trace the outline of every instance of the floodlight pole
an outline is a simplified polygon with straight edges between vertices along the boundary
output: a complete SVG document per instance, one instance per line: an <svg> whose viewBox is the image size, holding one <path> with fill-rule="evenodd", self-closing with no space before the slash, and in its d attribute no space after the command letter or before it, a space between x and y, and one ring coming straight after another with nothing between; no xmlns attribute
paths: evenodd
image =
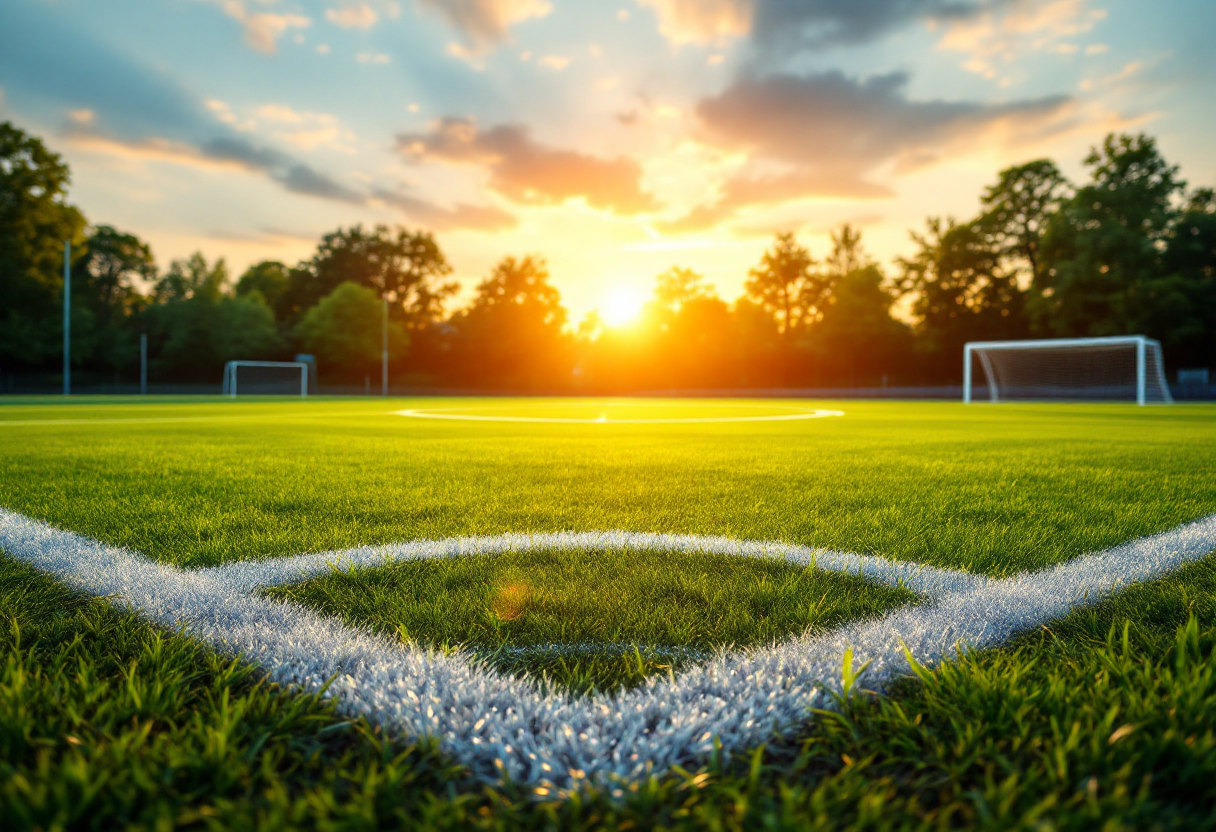
<svg viewBox="0 0 1216 832"><path fill-rule="evenodd" d="M141 332L140 339L140 395L147 395L147 337L146 332Z"/></svg>
<svg viewBox="0 0 1216 832"><path fill-rule="evenodd" d="M388 301L386 297L382 299L383 303L382 330L382 397L387 397L388 393Z"/></svg>
<svg viewBox="0 0 1216 832"><path fill-rule="evenodd" d="M64 294L63 317L63 396L69 396L71 391L70 374L70 304L71 282L70 255L71 248L70 241L64 241Z"/></svg>

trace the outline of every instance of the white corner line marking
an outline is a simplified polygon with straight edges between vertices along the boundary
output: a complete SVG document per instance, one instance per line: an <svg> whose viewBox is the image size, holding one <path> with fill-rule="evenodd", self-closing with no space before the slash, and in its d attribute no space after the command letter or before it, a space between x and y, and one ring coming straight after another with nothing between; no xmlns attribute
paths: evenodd
<svg viewBox="0 0 1216 832"><path fill-rule="evenodd" d="M190 571L165 565L0 508L0 548L82 592L110 598L163 626L178 628L218 648L263 666L273 681L315 691L334 679L327 691L346 713L359 714L411 736L430 736L481 777L509 779L562 793L589 778L634 780L678 766L696 767L714 754L716 740L727 754L751 749L778 731L805 723L810 708L829 706L831 691L839 691L842 654L852 648L857 664L869 663L864 686L878 690L909 670L903 649L921 663L934 664L955 655L964 645L977 648L999 644L1015 633L1062 616L1078 605L1094 602L1127 585L1167 573L1216 549L1216 515L1034 573L1001 580L961 580L952 592L939 582L937 600L761 649L717 656L670 679L660 677L623 694L580 698L546 694L531 683L490 672L463 654L446 655L364 632L294 604L264 599L255 588L314 575L325 554L282 559L285 567L276 571L273 560ZM666 548L676 540L742 555L789 556L797 547L709 538L607 532L575 535L511 535L350 550L340 554L354 563L383 563L388 557L454 555L612 540L612 547ZM862 574L887 582L903 579L860 556L810 550L817 566L862 565Z"/></svg>
<svg viewBox="0 0 1216 832"><path fill-rule="evenodd" d="M596 418L505 416L495 415L481 415L408 409L393 412L397 415L413 418L447 420L489 422L584 424L678 424L756 422L793 421L843 416L845 412L836 410L817 410L775 415L708 417L694 417L611 419L604 416Z"/></svg>

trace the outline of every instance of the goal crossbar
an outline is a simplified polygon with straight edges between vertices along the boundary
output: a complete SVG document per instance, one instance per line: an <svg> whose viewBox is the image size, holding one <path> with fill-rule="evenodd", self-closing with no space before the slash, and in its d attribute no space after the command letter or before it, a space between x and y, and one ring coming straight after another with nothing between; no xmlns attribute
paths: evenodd
<svg viewBox="0 0 1216 832"><path fill-rule="evenodd" d="M308 364L303 362L289 362L246 360L228 361L225 365L222 386L222 396L237 397L238 381L238 372L241 367L260 368L297 368L300 372L300 395L306 398L308 394Z"/></svg>
<svg viewBox="0 0 1216 832"><path fill-rule="evenodd" d="M1124 347L1134 349L1135 357L1134 386L1137 405L1146 405L1148 398L1150 357L1153 364L1153 382L1155 396L1164 403L1173 403L1164 376L1164 368L1161 363L1161 349L1159 341L1141 335L1104 337L968 342L964 345L963 390L963 403L973 402L973 360L976 356L984 370L990 401L1001 401L998 380L999 371L994 365L993 356L1003 352L1067 350L1087 350Z"/></svg>

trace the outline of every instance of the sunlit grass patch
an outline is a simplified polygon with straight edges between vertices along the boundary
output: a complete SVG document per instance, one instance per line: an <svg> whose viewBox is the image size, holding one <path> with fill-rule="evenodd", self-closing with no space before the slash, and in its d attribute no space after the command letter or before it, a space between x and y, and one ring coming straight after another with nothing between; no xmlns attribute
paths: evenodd
<svg viewBox="0 0 1216 832"><path fill-rule="evenodd" d="M543 679L578 693L631 687L658 673L674 672L723 648L744 648L767 644L857 618L873 616L915 599L910 591L870 583L851 575L825 572L779 560L654 551L535 551L396 563L379 569L339 570L293 587L268 590L275 597L294 600L352 623L407 640L446 649L465 648L501 671Z"/></svg>

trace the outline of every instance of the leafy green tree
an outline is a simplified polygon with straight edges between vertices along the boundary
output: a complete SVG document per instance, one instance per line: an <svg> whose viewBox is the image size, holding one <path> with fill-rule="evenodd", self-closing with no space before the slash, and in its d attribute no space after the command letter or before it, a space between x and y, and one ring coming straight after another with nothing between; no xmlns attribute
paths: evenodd
<svg viewBox="0 0 1216 832"><path fill-rule="evenodd" d="M1177 367L1216 367L1216 194L1210 189L1199 189L1190 195L1170 230L1162 257L1164 270L1176 288L1176 296L1185 300L1171 314L1169 320L1150 323L1150 330L1163 338L1171 362Z"/></svg>
<svg viewBox="0 0 1216 832"><path fill-rule="evenodd" d="M1176 203L1184 187L1176 167L1166 163L1150 136L1111 135L1084 160L1092 176L1053 217L1043 238L1044 267L1032 289L1030 312L1037 331L1055 336L1102 336L1138 333L1157 335L1169 340L1169 333L1161 328L1185 302L1177 281L1168 276L1162 255L1178 214Z"/></svg>
<svg viewBox="0 0 1216 832"><path fill-rule="evenodd" d="M488 277L477 286L476 294L470 306L451 318L456 334L457 359L454 363L455 374L464 380L499 387L535 389L568 382L572 371L571 345L565 331L567 315L558 290L552 285L546 263L541 257L527 256L522 258L506 257L495 266Z"/></svg>
<svg viewBox="0 0 1216 832"><path fill-rule="evenodd" d="M85 218L65 200L70 177L68 165L40 141L9 122L0 122L0 299L0 362L30 368L48 364L60 355L62 339L63 243L70 240L76 249L84 242Z"/></svg>
<svg viewBox="0 0 1216 832"><path fill-rule="evenodd" d="M1014 272L1003 266L1001 253L975 223L960 224L951 219L929 218L925 234L911 233L918 250L912 257L898 260L902 272L896 284L900 292L911 297L910 310L915 320L919 348L930 356L938 377L955 377L965 341L1024 337L1025 333L1024 294L1018 287Z"/></svg>
<svg viewBox="0 0 1216 832"><path fill-rule="evenodd" d="M275 358L283 348L271 310L258 294L235 298L227 292L228 271L222 258L210 264L200 252L174 262L156 286L154 297L157 302L147 310L149 338L155 359L150 363L153 374L163 380L218 383L224 362L231 360Z"/></svg>
<svg viewBox="0 0 1216 832"><path fill-rule="evenodd" d="M764 253L758 266L750 270L744 286L746 296L759 304L775 317L781 337L788 342L801 328L817 320L825 297L826 283L814 270L816 262L807 249L797 243L792 233L779 233L772 247Z"/></svg>
<svg viewBox="0 0 1216 832"><path fill-rule="evenodd" d="M394 318L401 318L408 328L426 327L440 318L445 302L459 287L443 280L453 271L432 235L423 231L412 232L404 228L379 225L368 231L357 225L349 229L340 229L325 236L311 259L292 271L287 290L281 295L276 307L280 320L287 322L298 320L307 309L344 282L352 282L366 287L392 303Z"/></svg>
<svg viewBox="0 0 1216 832"><path fill-rule="evenodd" d="M235 286L235 294L240 297L258 293L272 309L277 309L288 289L291 276L291 269L279 261L267 260L251 265L242 275Z"/></svg>
<svg viewBox="0 0 1216 832"><path fill-rule="evenodd" d="M1048 225L1068 196L1071 186L1052 160L1040 159L1001 171L995 184L989 187L981 198L982 212L976 223L977 228L989 238L990 243L1013 267L1025 272L1027 279L1023 286L1041 282L1044 269L1042 253L1042 238Z"/></svg>
<svg viewBox="0 0 1216 832"><path fill-rule="evenodd" d="M225 294L230 278L226 263L223 258L218 258L213 264L209 264L202 252L196 252L188 257L172 261L166 273L159 279L154 288L153 297L159 303L170 303L198 298L203 300L216 301Z"/></svg>
<svg viewBox="0 0 1216 832"><path fill-rule="evenodd" d="M307 312L295 330L295 336L306 351L316 356L319 374L335 375L354 382L379 369L383 344L383 303L375 291L350 281L341 284ZM390 322L388 331L390 359L402 356L408 345L409 337L399 322Z"/></svg>
<svg viewBox="0 0 1216 832"><path fill-rule="evenodd" d="M134 368L138 360L138 320L149 299L143 291L156 277L156 266L150 247L135 235L118 231L110 226L102 225L95 228L88 238L82 254L73 264L73 350L80 350L85 367L100 370L117 371Z"/></svg>
<svg viewBox="0 0 1216 832"><path fill-rule="evenodd" d="M881 270L865 251L859 231L845 224L831 234L832 249L825 261L824 278L830 289L821 319L813 329L811 345L818 361L814 382L852 386L858 384L878 385L884 376L901 374L906 368L911 336L909 328L892 317L891 311L896 298Z"/></svg>

